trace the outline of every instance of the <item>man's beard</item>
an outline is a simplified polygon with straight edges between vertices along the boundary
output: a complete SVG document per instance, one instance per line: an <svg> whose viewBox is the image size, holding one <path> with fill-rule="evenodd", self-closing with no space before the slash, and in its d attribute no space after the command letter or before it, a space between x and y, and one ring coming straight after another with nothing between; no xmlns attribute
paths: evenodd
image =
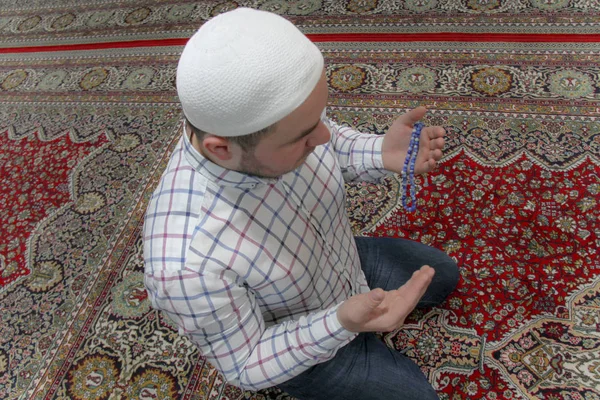
<svg viewBox="0 0 600 400"><path fill-rule="evenodd" d="M311 148L294 166L294 167L284 171L274 171L256 159L253 153L249 152L244 152L240 165L240 170L238 171L248 175L261 178L274 179L279 177L296 169L304 163L309 155L313 152L315 148Z"/></svg>

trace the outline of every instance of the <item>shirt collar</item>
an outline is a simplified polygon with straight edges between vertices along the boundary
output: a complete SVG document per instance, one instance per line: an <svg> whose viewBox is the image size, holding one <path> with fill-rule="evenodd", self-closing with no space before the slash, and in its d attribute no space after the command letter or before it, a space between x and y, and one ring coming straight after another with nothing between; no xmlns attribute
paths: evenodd
<svg viewBox="0 0 600 400"><path fill-rule="evenodd" d="M224 186L235 187L245 189L250 189L262 184L271 184L278 181L277 179L262 178L227 169L220 166L207 159L193 147L190 141L189 134L184 120L182 129L183 133L183 141L184 153L187 160L194 169L209 180L214 182L220 186Z"/></svg>

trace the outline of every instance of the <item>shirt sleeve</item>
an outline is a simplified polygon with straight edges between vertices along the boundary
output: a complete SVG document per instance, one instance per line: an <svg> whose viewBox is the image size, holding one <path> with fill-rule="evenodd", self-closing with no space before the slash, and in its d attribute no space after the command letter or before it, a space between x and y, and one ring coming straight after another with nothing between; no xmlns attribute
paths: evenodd
<svg viewBox="0 0 600 400"><path fill-rule="evenodd" d="M188 269L167 275L152 276L146 275L146 283L153 306L164 311L179 327L180 333L188 336L198 347L203 355L233 384L249 390L257 390L273 386L288 380L314 365L331 359L339 349L357 335L341 326L336 313L338 306L266 328L261 312L251 291L225 274L199 273Z"/></svg>
<svg viewBox="0 0 600 400"><path fill-rule="evenodd" d="M343 127L328 119L325 119L331 130L333 147L342 171L343 176L346 181L353 181L357 180L366 181L375 181L391 173L383 167L382 152L383 136L379 135L361 133L349 127Z"/></svg>

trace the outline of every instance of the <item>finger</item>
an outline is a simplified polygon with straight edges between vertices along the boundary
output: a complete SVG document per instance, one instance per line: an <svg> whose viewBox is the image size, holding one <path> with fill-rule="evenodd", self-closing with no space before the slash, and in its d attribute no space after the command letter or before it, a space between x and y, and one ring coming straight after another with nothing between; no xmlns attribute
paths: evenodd
<svg viewBox="0 0 600 400"><path fill-rule="evenodd" d="M434 127L430 127L424 128L421 135L425 135L429 138L431 139L435 139L444 137L446 132L444 128L440 126L432 126Z"/></svg>
<svg viewBox="0 0 600 400"><path fill-rule="evenodd" d="M435 273L434 269L428 265L423 265L420 269L414 272L413 275L420 275L418 276L424 275L427 279L432 279Z"/></svg>
<svg viewBox="0 0 600 400"><path fill-rule="evenodd" d="M372 308L376 308L384 299L385 298L385 294L384 290L380 288L377 288L370 291L368 296L372 303Z"/></svg>
<svg viewBox="0 0 600 400"><path fill-rule="evenodd" d="M402 115L398 118L402 123L409 126L413 126L417 122L421 120L428 110L424 106L420 106L414 109L413 109Z"/></svg>
<svg viewBox="0 0 600 400"><path fill-rule="evenodd" d="M433 158L431 158L434 153L429 153L429 158L423 159L420 163L420 167L415 169L418 174L427 173L435 169L436 165L436 160Z"/></svg>
<svg viewBox="0 0 600 400"><path fill-rule="evenodd" d="M444 147L445 141L443 137L439 137L439 138L429 141L429 149L432 150L441 149Z"/></svg>
<svg viewBox="0 0 600 400"><path fill-rule="evenodd" d="M343 302L337 310L337 316L340 323L344 328L352 332L361 332L369 330L380 330L378 326L372 329L368 326L369 322L385 314L386 309L380 306L386 297L386 293L382 288L378 288L366 293L362 293L351 297Z"/></svg>
<svg viewBox="0 0 600 400"><path fill-rule="evenodd" d="M398 290L403 292L403 295L407 296L414 300L416 300L415 305L423 294L424 294L432 279L435 273L435 270L429 266L425 265L418 270L414 272L412 276L405 284L401 286Z"/></svg>
<svg viewBox="0 0 600 400"><path fill-rule="evenodd" d="M428 170L427 172L433 171L436 167L437 163L437 160L433 158L428 160Z"/></svg>
<svg viewBox="0 0 600 400"><path fill-rule="evenodd" d="M385 298L385 291L380 288L376 288L367 293L358 295L356 299L360 301L355 305L355 309L353 311L355 321L364 322L368 321L374 314L378 314L381 312L376 312L377 309L382 302Z"/></svg>
<svg viewBox="0 0 600 400"><path fill-rule="evenodd" d="M357 296L361 300L360 305L359 313L366 317L381 304L385 297L385 291L380 288L376 288L365 294Z"/></svg>
<svg viewBox="0 0 600 400"><path fill-rule="evenodd" d="M415 271L410 279L396 291L397 298L396 301L397 308L396 306L397 317L394 326L392 326L392 331L402 326L406 317L416 306L425 293L432 280L435 271L430 266L423 266L420 270Z"/></svg>
<svg viewBox="0 0 600 400"><path fill-rule="evenodd" d="M441 160L443 153L440 149L435 149L437 150L433 150L430 154L430 158L431 157L429 161L433 160L435 162Z"/></svg>

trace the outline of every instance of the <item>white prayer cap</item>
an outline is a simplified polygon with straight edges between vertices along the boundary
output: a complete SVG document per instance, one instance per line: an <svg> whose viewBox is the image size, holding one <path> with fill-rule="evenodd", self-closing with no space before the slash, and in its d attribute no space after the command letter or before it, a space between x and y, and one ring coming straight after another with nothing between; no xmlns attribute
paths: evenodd
<svg viewBox="0 0 600 400"><path fill-rule="evenodd" d="M232 11L221 14L205 23L188 41L180 58L177 70L177 91L185 115L192 125L205 132L227 137L246 135L268 127L291 113L307 99L320 79L324 64L323 57L318 48L291 23L282 17L273 13L245 8L239 8Z"/></svg>

